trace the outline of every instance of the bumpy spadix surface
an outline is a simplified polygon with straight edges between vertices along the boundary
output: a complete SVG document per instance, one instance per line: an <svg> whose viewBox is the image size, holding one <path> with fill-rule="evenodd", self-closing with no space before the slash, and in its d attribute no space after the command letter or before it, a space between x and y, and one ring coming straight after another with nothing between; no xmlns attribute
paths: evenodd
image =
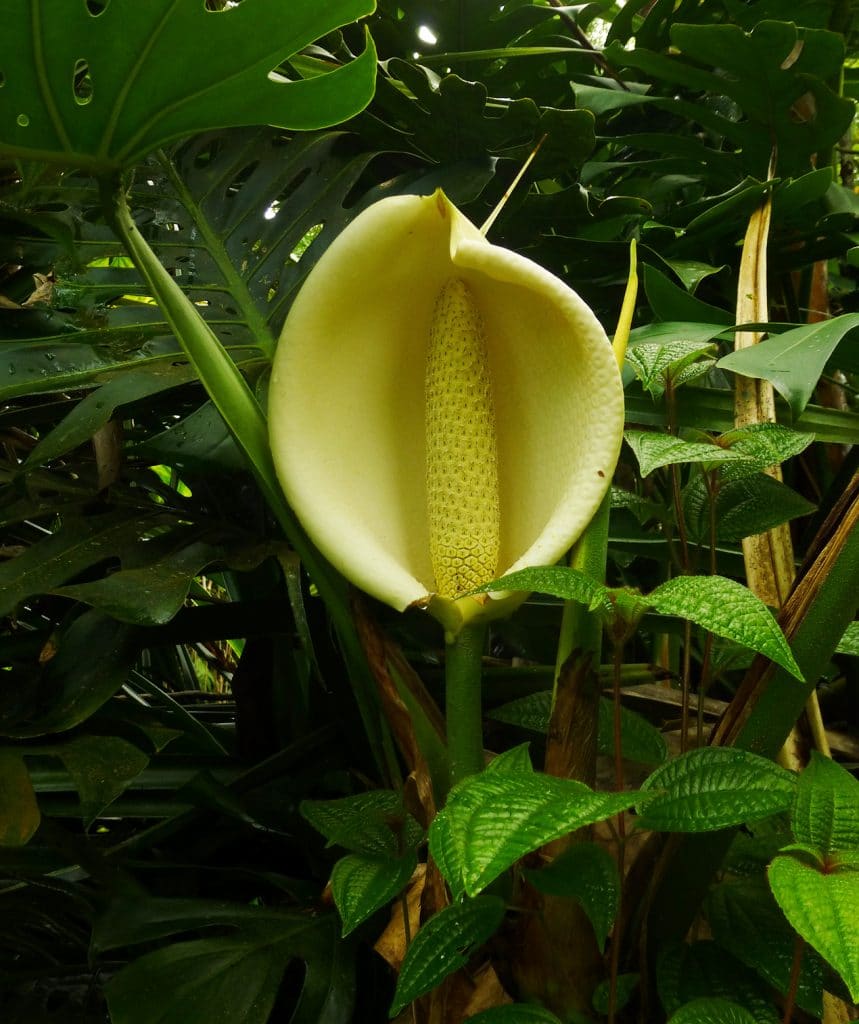
<svg viewBox="0 0 859 1024"><path fill-rule="evenodd" d="M609 485L623 434L623 401L619 373L606 335L588 306L559 279L524 257L488 242L440 191L429 197L403 196L381 200L360 214L329 246L302 286L285 323L274 364L269 399L272 451L284 492L315 544L353 583L396 608L443 599L458 610L475 602L462 591L512 570L554 563L581 534Z"/></svg>
<svg viewBox="0 0 859 1024"><path fill-rule="evenodd" d="M439 595L456 598L494 577L497 568L500 538L496 423L484 323L467 286L457 277L444 284L435 305L430 328L426 376L426 425L427 507L431 561Z"/></svg>

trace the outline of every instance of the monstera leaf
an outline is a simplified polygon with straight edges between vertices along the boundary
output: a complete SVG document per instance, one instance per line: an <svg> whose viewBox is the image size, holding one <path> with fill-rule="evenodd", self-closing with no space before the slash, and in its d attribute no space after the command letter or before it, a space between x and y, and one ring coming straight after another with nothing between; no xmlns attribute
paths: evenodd
<svg viewBox="0 0 859 1024"><path fill-rule="evenodd" d="M329 73L290 82L276 70L285 60L321 36L374 10L374 0L331 0L323 6L311 0L253 0L211 11L203 2L178 4L171 0L1 0L0 17L5 27L0 45L0 69L5 97L0 116L0 155L83 167L100 174L131 164L168 141L210 129L266 123L289 129L312 129L339 123L360 111L373 97L376 55L370 39L361 57Z"/></svg>

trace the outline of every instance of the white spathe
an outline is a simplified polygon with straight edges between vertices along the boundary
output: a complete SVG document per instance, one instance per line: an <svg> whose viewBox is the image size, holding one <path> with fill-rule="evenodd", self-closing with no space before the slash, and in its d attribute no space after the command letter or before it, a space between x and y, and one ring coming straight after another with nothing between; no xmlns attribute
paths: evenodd
<svg viewBox="0 0 859 1024"><path fill-rule="evenodd" d="M269 395L269 417L273 456L283 491L307 532L326 558L358 587L401 611L412 604L428 604L450 630L458 619L497 614L523 598L499 593L486 599L438 600L430 556L426 474L425 389L426 352L434 309L443 286L453 277L466 283L484 322L496 422L500 519L499 576L522 568L555 563L586 528L609 485L620 449L623 427L623 393L618 368L605 332L586 303L562 281L527 258L488 242L439 190L433 196L391 196L366 209L332 242L301 287L284 325L274 363Z"/></svg>

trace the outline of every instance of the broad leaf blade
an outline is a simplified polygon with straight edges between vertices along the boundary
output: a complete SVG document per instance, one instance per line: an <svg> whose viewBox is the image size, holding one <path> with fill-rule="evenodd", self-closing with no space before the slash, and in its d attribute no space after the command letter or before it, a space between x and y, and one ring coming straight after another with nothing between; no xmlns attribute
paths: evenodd
<svg viewBox="0 0 859 1024"><path fill-rule="evenodd" d="M378 909L390 902L405 886L417 865L417 855L413 850L398 858L386 858L355 854L344 857L334 867L331 880L332 894L343 923L342 936L346 936Z"/></svg>
<svg viewBox="0 0 859 1024"><path fill-rule="evenodd" d="M656 769L641 786L651 799L642 809L641 826L655 830L687 832L712 831L758 819L786 810L794 798L796 777L767 759L736 749L713 747L691 751Z"/></svg>
<svg viewBox="0 0 859 1024"><path fill-rule="evenodd" d="M791 821L793 831L797 842L814 846L825 859L841 851L859 851L859 782L844 768L816 752L812 752L810 763L799 777Z"/></svg>
<svg viewBox="0 0 859 1024"><path fill-rule="evenodd" d="M459 881L469 895L476 895L500 874L524 855L582 826L603 820L632 806L641 795L633 793L595 793L583 784L534 772L491 772L466 779L452 790L445 807L436 817L429 834L430 851L454 889Z"/></svg>
<svg viewBox="0 0 859 1024"><path fill-rule="evenodd" d="M0 847L16 847L25 845L39 826L41 817L32 783L24 760L19 751L3 747L0 751Z"/></svg>
<svg viewBox="0 0 859 1024"><path fill-rule="evenodd" d="M745 1009L736 1003L723 998L704 997L692 1001L679 1009L670 1019L669 1024L755 1024L755 1018Z"/></svg>
<svg viewBox="0 0 859 1024"><path fill-rule="evenodd" d="M784 636L768 609L749 589L732 580L716 576L681 576L669 580L658 587L650 594L648 600L657 612L686 618L709 631L763 654L802 681L802 675Z"/></svg>
<svg viewBox="0 0 859 1024"><path fill-rule="evenodd" d="M319 37L374 10L374 0L333 0L322 7L311 0L293 0L286 9L279 0L255 0L214 12L201 3L176 4L170 0L113 0L96 16L84 4L53 0L3 0L0 13L5 27L0 55L5 76L3 109L0 115L0 152L21 159L52 160L101 172L134 162L172 139L211 129L259 123L294 129L316 128L338 123L358 113L373 97L376 55L369 39L363 56L328 75L288 83L269 76L282 62Z"/></svg>
<svg viewBox="0 0 859 1024"><path fill-rule="evenodd" d="M435 987L444 977L465 965L471 953L497 930L504 916L505 908L503 901L497 897L481 896L446 907L433 916L420 930L411 945L403 962L390 1014L394 1016L414 999Z"/></svg>
<svg viewBox="0 0 859 1024"><path fill-rule="evenodd" d="M847 869L826 874L792 856L778 856L771 865L768 874L772 891L787 919L800 935L836 969L846 984L854 1001L859 1000L859 871Z"/></svg>

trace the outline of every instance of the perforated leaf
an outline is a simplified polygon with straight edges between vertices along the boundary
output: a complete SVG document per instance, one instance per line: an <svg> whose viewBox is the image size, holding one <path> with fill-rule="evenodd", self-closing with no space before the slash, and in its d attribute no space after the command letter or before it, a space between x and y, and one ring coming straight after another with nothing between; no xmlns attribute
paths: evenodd
<svg viewBox="0 0 859 1024"><path fill-rule="evenodd" d="M361 111L374 94L375 53L369 40L362 56L331 73L305 80L287 81L270 74L285 60L326 33L374 11L374 0L332 0L323 6L310 0L294 0L285 6L278 0L256 0L210 12L203 3L176 3L171 0L109 0L96 14L84 0L1 0L0 13L4 29L0 45L0 68L4 76L4 98L0 116L0 153L15 158L56 161L101 172L132 163L171 140L205 130L251 124L269 124L292 129L318 128L341 122Z"/></svg>
<svg viewBox="0 0 859 1024"><path fill-rule="evenodd" d="M527 853L582 826L603 820L633 805L642 795L634 793L595 793L583 784L534 772L492 772L468 778L453 789L430 829L429 837L430 851L447 879L455 890L460 886L470 895L477 894L502 872Z"/></svg>
<svg viewBox="0 0 859 1024"><path fill-rule="evenodd" d="M768 873L771 888L783 912L795 930L838 971L847 986L854 1001L859 1001L859 871L846 869L826 873L792 856L779 856L771 864Z"/></svg>
<svg viewBox="0 0 859 1024"><path fill-rule="evenodd" d="M671 579L659 586L649 595L648 600L658 613L683 617L716 634L765 655L800 680L802 675L784 636L767 607L747 588L732 580L716 576L683 576Z"/></svg>
<svg viewBox="0 0 859 1024"><path fill-rule="evenodd" d="M390 1014L394 1016L411 1001L434 987L447 975L465 966L472 952L495 932L501 923L505 910L504 902L497 897L481 896L445 908L433 916L420 930L410 946L403 962Z"/></svg>
<svg viewBox="0 0 859 1024"><path fill-rule="evenodd" d="M643 827L664 831L697 832L711 831L765 817L785 810L790 806L795 794L796 776L765 758L737 749L713 747L691 751L656 769L641 786L652 797L641 810Z"/></svg>

